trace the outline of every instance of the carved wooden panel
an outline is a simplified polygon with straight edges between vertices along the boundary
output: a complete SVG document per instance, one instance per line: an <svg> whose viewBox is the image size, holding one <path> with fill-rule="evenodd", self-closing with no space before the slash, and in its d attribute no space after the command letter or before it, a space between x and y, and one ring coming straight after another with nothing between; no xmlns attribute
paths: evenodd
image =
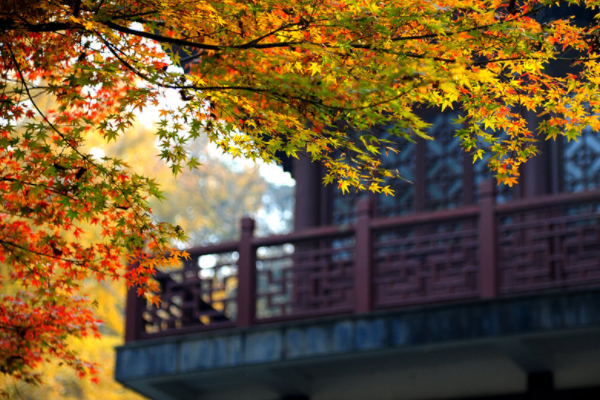
<svg viewBox="0 0 600 400"><path fill-rule="evenodd" d="M501 216L499 220L500 241L499 245L500 293L514 293L600 284L600 202L577 205L549 207L541 210L507 214Z"/></svg>
<svg viewBox="0 0 600 400"><path fill-rule="evenodd" d="M375 307L397 306L445 300L475 297L478 293L477 238L477 226L476 217L457 221L422 224L378 231L374 236L373 275Z"/></svg>
<svg viewBox="0 0 600 400"><path fill-rule="evenodd" d="M473 164L474 186L475 191L474 196L475 203L479 202L479 187L485 180L494 179L494 173L489 170L488 163L490 157L490 153L486 153L483 158L478 160ZM501 184L496 187L496 203L504 203L514 199L514 189L505 184Z"/></svg>
<svg viewBox="0 0 600 400"><path fill-rule="evenodd" d="M352 307L353 301L354 283L353 279L354 263L354 237L341 237L298 242L276 246L262 247L257 250L257 318L265 318L299 314L322 313L327 311Z"/></svg>
<svg viewBox="0 0 600 400"><path fill-rule="evenodd" d="M202 327L218 325L229 325L235 322L237 310L237 266L238 252L230 252L203 256L186 263L182 269L164 273L159 273L156 278L159 282L161 287L161 304L157 307L149 304L143 314L146 333L154 333L191 327Z"/></svg>
<svg viewBox="0 0 600 400"><path fill-rule="evenodd" d="M582 134L578 141L572 140L564 143L563 161L563 185L564 191L573 192L577 192L600 187L600 132L594 132L588 128Z"/></svg>
<svg viewBox="0 0 600 400"><path fill-rule="evenodd" d="M426 201L425 208L429 210L452 208L462 204L463 200L463 152L459 139L455 135L457 127L452 121L459 115L455 113L444 113L436 116L430 129L431 134L435 139L426 142L426 165L425 170L426 182Z"/></svg>
<svg viewBox="0 0 600 400"><path fill-rule="evenodd" d="M356 193L353 188L351 191L343 194L340 188L335 187L332 191L333 195L332 224L337 225L353 224L356 220L356 205L359 199L370 194L366 192Z"/></svg>
<svg viewBox="0 0 600 400"><path fill-rule="evenodd" d="M396 147L399 151L399 153L389 151L387 154L382 154L382 167L386 169L398 172L402 178L387 178L382 185L389 185L394 191L394 196L387 196L383 195L375 196L375 202L374 213L376 217L386 217L406 214L414 211L414 196L415 168L416 144L407 142L404 140L403 144Z"/></svg>

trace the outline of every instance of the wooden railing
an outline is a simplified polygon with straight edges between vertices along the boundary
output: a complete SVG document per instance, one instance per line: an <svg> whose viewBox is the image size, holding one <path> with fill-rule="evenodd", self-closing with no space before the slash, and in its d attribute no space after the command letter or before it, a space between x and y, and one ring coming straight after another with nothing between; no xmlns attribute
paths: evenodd
<svg viewBox="0 0 600 400"><path fill-rule="evenodd" d="M157 277L163 292L161 305L153 308L131 291L128 295L126 341L156 338L219 329L242 328L279 321L352 313L364 314L370 311L436 303L468 301L544 291L600 286L600 190L516 201L496 205L493 182L486 182L480 187L480 204L450 210L373 220L370 200L364 200L357 205L357 219L355 225L321 227L285 235L260 238L253 237L254 221L244 218L240 241L189 250L192 260L176 271L159 273Z"/></svg>

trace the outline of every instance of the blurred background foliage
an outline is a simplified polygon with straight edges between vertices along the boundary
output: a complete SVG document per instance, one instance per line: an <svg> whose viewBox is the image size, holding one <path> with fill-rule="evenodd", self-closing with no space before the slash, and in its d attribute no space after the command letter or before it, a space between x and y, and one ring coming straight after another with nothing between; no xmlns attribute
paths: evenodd
<svg viewBox="0 0 600 400"><path fill-rule="evenodd" d="M268 171L274 172L273 167L264 168L239 160L224 157L216 150L208 146L206 141L200 140L190 144L189 149L202 163L198 170L187 171L174 178L168 165L159 159L152 128L139 124L130 129L127 135L108 145L101 137L90 136L87 143L89 151L96 157L116 157L122 159L136 173L155 179L166 197L163 201L150 201L156 219L172 222L181 226L189 238L188 243L175 243L179 247L190 247L234 240L239 236L239 221L245 215L252 216L257 222L256 235L282 234L290 231L292 222L293 188L288 181L282 184L268 176ZM100 340L91 337L72 342L72 347L82 358L97 363L100 371L98 385L87 379L79 379L73 370L62 366L58 363L46 364L41 371L45 382L38 386L31 386L0 374L0 386L8 391L10 399L32 400L47 399L86 400L140 400L145 398L128 390L114 380L114 347L123 344L126 289L123 282L89 280L84 288L97 315L103 322ZM99 234L95 228L87 227L80 241L89 241ZM5 294L19 289L10 282L2 281L1 289ZM7 276L9 265L0 265L0 279Z"/></svg>

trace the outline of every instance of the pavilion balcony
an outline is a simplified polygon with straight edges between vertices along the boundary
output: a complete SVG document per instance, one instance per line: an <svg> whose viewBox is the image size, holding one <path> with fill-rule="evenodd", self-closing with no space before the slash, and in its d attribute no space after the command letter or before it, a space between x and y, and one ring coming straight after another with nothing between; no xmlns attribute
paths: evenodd
<svg viewBox="0 0 600 400"><path fill-rule="evenodd" d="M253 236L254 221L243 218L240 241L188 250L192 258L179 269L156 275L162 290L162 302L158 307L150 305L132 291L128 294L126 342L172 337L208 331L245 329L290 321L311 320L328 316L357 315L429 305L459 303L588 288L600 288L600 190L544 196L500 204L495 203L493 182L484 182L480 189L480 203L459 208L380 219L373 219L370 200L358 202L356 223L343 226L325 226L299 231L286 235L259 238Z"/></svg>
<svg viewBox="0 0 600 400"><path fill-rule="evenodd" d="M344 400L487 399L521 400L543 398L559 400L591 400L600 397L600 200L600 189L496 203L495 184L485 180L479 189L479 203L451 209L375 219L372 198L359 200L350 224L302 229L284 236L253 237L254 221L243 218L240 241L188 250L192 257L182 268L157 274L162 291L162 303L156 308L131 291L128 296L125 345L117 349L116 380L154 400Z"/></svg>

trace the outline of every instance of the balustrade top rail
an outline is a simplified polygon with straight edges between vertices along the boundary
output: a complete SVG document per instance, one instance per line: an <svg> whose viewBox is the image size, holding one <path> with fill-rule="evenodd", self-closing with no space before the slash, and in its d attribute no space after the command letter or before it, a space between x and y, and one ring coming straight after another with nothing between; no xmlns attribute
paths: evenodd
<svg viewBox="0 0 600 400"><path fill-rule="evenodd" d="M454 209L373 220L369 200L358 204L356 223L352 225L319 227L283 235L259 238L253 236L254 220L243 219L240 241L188 249L193 261L184 263L183 269L156 274L163 292L161 306L150 306L132 290L128 293L126 340L131 341L219 329L244 328L254 325L292 319L303 319L343 313L365 313L376 310L423 304L474 300L549 290L558 290L600 285L600 190L571 194L562 194L495 204L493 182L482 184L480 204Z"/></svg>

